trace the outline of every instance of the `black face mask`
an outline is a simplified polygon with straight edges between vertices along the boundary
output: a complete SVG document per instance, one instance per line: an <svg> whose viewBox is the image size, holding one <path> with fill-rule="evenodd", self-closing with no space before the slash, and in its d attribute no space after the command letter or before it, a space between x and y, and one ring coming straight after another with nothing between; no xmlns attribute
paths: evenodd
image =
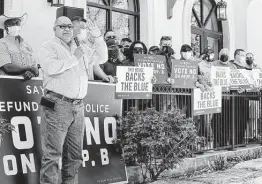
<svg viewBox="0 0 262 184"><path fill-rule="evenodd" d="M169 46L163 46L162 48L162 52L164 52L164 53L169 55L170 56L174 54L174 50Z"/></svg>
<svg viewBox="0 0 262 184"><path fill-rule="evenodd" d="M108 56L110 60L115 60L119 58L119 52L117 48L112 49L108 50Z"/></svg>
<svg viewBox="0 0 262 184"><path fill-rule="evenodd" d="M225 62L227 62L229 58L228 55L224 54L223 53L220 57L220 61Z"/></svg>
<svg viewBox="0 0 262 184"><path fill-rule="evenodd" d="M254 61L254 59L252 58L248 58L247 57L246 62L248 65L252 65Z"/></svg>
<svg viewBox="0 0 262 184"><path fill-rule="evenodd" d="M124 47L123 55L127 57L129 52L129 48L128 47Z"/></svg>

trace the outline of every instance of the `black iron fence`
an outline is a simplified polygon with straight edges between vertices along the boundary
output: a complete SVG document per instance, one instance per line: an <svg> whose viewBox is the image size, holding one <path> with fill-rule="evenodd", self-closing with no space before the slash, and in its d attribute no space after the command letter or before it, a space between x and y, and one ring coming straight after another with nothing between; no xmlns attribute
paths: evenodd
<svg viewBox="0 0 262 184"><path fill-rule="evenodd" d="M153 95L151 100L123 100L123 114L132 107L136 107L139 110L143 110L154 107L156 110L166 112L175 108L179 108L187 117L193 117L196 124L197 130L199 135L205 138L203 143L198 145L196 148L192 148L196 152L203 152L208 150L229 149L233 149L236 147L243 146L254 143L262 143L262 132L261 105L262 99L261 92L245 92L240 94L236 92L223 93L222 98L222 112L214 114L196 116L192 116L192 89L174 89L169 85L155 85L153 88Z"/></svg>

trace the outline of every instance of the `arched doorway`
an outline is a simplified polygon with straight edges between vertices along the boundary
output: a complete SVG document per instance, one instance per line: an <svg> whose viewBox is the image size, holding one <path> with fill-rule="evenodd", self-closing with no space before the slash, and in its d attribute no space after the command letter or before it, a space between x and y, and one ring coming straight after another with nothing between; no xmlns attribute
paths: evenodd
<svg viewBox="0 0 262 184"><path fill-rule="evenodd" d="M216 59L218 58L218 54L223 45L223 39L222 26L221 22L217 21L216 10L216 2L213 0L196 0L194 3L192 10L191 19L191 44L194 50L194 51L197 55L198 56L202 53L205 48L210 48L214 50Z"/></svg>
<svg viewBox="0 0 262 184"><path fill-rule="evenodd" d="M137 40L140 38L139 31L139 0L87 0L87 17L96 22L103 34L107 29L113 29L117 35L119 39L124 37L128 37L133 40Z"/></svg>

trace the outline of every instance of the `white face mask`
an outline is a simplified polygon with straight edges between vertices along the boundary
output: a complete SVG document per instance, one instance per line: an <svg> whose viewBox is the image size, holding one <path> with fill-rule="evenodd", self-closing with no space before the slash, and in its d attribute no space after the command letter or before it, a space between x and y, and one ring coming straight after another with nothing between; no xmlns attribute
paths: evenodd
<svg viewBox="0 0 262 184"><path fill-rule="evenodd" d="M214 60L214 54L210 54L209 58L211 61Z"/></svg>
<svg viewBox="0 0 262 184"><path fill-rule="evenodd" d="M191 59L192 55L192 53L190 52L182 52L182 57L186 60L187 60Z"/></svg>
<svg viewBox="0 0 262 184"><path fill-rule="evenodd" d="M81 29L79 35L78 33L77 38L81 41L85 40L87 36L87 29Z"/></svg>
<svg viewBox="0 0 262 184"><path fill-rule="evenodd" d="M18 36L20 32L21 26L11 26L13 27L8 27L8 35L13 36Z"/></svg>

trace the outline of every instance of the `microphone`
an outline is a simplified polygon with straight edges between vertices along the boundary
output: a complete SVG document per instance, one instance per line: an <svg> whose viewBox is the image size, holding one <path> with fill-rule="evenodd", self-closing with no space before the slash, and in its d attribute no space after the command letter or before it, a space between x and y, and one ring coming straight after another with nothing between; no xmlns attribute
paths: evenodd
<svg viewBox="0 0 262 184"><path fill-rule="evenodd" d="M74 37L74 40L78 48L80 45L79 41L77 37Z"/></svg>

